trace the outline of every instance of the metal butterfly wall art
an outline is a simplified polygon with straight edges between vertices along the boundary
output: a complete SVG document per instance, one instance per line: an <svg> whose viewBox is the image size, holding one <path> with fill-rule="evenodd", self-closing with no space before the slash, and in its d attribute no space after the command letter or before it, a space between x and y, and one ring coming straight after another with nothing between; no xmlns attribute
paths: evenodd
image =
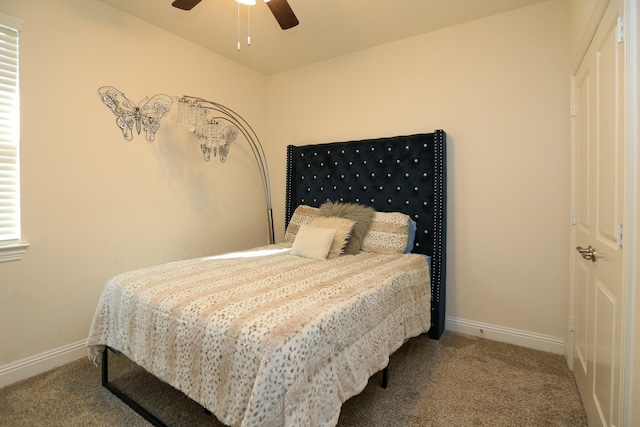
<svg viewBox="0 0 640 427"><path fill-rule="evenodd" d="M146 98L136 104L127 98L122 92L115 88L108 86L104 86L99 89L99 94L103 103L110 108L112 112L116 115L116 124L121 130L126 140L132 140L134 127L138 135L144 129L148 141L153 142L157 131L160 125L160 121L164 114L170 110L173 101L170 96L162 94L155 95L150 98Z"/></svg>

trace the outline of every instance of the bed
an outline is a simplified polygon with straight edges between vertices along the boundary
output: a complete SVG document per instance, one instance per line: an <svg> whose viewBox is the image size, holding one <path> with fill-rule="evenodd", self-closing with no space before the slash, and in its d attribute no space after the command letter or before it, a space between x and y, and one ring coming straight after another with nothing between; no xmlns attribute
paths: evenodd
<svg viewBox="0 0 640 427"><path fill-rule="evenodd" d="M120 274L108 282L97 307L87 343L92 360L102 359L103 385L156 426L163 423L108 381L108 352L122 353L155 376L178 389L213 413L223 424L234 426L334 426L338 422L341 404L364 389L370 376L386 368L390 355L408 339L426 332L436 340L444 331L446 227L446 184L445 133L439 129L431 133L356 141L287 147L285 234L283 242L236 253L179 261Z"/></svg>

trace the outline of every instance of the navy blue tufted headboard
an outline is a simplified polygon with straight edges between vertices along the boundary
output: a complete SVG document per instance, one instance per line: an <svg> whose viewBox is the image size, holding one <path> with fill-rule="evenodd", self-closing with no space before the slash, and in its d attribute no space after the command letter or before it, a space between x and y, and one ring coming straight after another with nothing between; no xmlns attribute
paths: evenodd
<svg viewBox="0 0 640 427"><path fill-rule="evenodd" d="M444 330L445 305L446 207L446 136L444 131L436 129L433 133L365 140L287 147L287 168L285 229L297 205L303 204L318 207L326 201L360 203L385 212L399 211L409 215L417 224L416 238L413 252L431 256L432 305L430 337L438 339Z"/></svg>

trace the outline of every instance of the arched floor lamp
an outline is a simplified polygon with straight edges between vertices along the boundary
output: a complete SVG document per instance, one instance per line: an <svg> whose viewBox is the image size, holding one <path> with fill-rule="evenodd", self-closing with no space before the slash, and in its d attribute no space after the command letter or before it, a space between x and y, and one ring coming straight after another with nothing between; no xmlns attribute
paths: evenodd
<svg viewBox="0 0 640 427"><path fill-rule="evenodd" d="M239 130L249 143L260 172L266 204L270 243L275 243L269 176L265 153L256 133L244 118L226 106L197 97L183 96L177 99L177 110L176 119L179 124L186 127L198 136L205 160L209 161L212 154L224 163L228 154L230 145L237 137ZM116 116L116 123L126 140L132 140L134 131L139 134L144 130L148 141L153 142L162 117L170 110L173 100L170 96L163 94L144 99L137 104L128 99L122 92L112 86L104 86L98 89L101 100Z"/></svg>
<svg viewBox="0 0 640 427"><path fill-rule="evenodd" d="M213 153L214 157L219 156L221 162L225 163L231 142L235 140L239 130L249 143L260 172L267 210L267 215L270 244L275 243L269 174L265 153L257 135L253 129L244 118L229 108L221 104L196 97L188 96L183 96L177 99L177 109L176 120L178 124L186 127L198 136L205 160L209 161Z"/></svg>

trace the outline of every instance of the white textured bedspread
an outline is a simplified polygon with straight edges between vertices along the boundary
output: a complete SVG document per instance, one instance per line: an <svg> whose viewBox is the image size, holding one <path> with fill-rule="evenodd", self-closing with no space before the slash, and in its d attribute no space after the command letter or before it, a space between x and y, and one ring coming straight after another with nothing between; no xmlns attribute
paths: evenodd
<svg viewBox="0 0 640 427"><path fill-rule="evenodd" d="M385 367L389 356L407 339L427 331L430 326L430 283L427 263L421 255L363 253L322 261L291 256L287 246L280 244L232 254L175 262L122 274L108 281L98 305L87 342L91 357L106 346L121 351L139 365L211 410L222 423L232 426L311 426L333 426L337 423L342 402L362 391L371 375Z"/></svg>

